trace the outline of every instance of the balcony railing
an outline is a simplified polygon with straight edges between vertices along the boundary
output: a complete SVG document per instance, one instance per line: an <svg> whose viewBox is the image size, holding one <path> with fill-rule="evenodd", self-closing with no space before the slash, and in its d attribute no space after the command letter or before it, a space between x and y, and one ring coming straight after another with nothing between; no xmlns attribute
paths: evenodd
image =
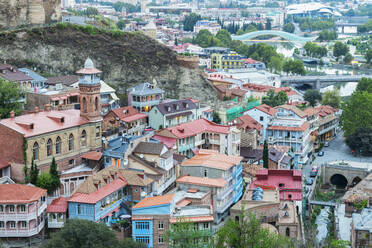
<svg viewBox="0 0 372 248"><path fill-rule="evenodd" d="M126 131L128 132L126 133L131 134L135 132L142 131L145 129L146 125L144 124L140 125L139 125L131 128Z"/></svg>
<svg viewBox="0 0 372 248"><path fill-rule="evenodd" d="M29 237L38 234L44 227L45 222L43 220L37 227L26 229L18 229L10 230L0 229L0 237Z"/></svg>
<svg viewBox="0 0 372 248"><path fill-rule="evenodd" d="M64 225L64 221L48 221L48 228L62 228Z"/></svg>
<svg viewBox="0 0 372 248"><path fill-rule="evenodd" d="M217 206L216 210L218 213L222 213L226 211L231 204L233 203L233 199L230 199L224 203L220 204L217 204Z"/></svg>
<svg viewBox="0 0 372 248"><path fill-rule="evenodd" d="M165 190L173 183L174 183L176 179L176 175L171 176L165 183L164 183L160 185L159 186L156 192L157 195L162 195L162 194L164 191Z"/></svg>
<svg viewBox="0 0 372 248"><path fill-rule="evenodd" d="M0 220L3 221L28 221L34 219L35 219L42 214L45 210L47 206L46 202L45 202L38 208L34 208L34 210L28 213L9 212L6 213L2 212L0 214Z"/></svg>
<svg viewBox="0 0 372 248"><path fill-rule="evenodd" d="M217 194L217 200L221 200L227 197L234 189L234 187L232 186L230 186L225 189L227 190L224 190L224 191Z"/></svg>

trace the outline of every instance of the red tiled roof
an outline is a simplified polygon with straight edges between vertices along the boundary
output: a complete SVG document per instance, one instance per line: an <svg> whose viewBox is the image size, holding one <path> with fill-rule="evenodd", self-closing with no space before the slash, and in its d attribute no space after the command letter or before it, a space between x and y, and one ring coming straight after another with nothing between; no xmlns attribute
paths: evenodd
<svg viewBox="0 0 372 248"><path fill-rule="evenodd" d="M177 205L175 206L181 207L189 205L191 202L192 201L187 199L183 199L181 200L175 204Z"/></svg>
<svg viewBox="0 0 372 248"><path fill-rule="evenodd" d="M83 203L94 204L100 200L123 187L124 187L128 184L126 180L124 178L120 177L116 179L110 183L90 194L80 193L76 193L73 195L71 197L68 201L71 202L78 202Z"/></svg>
<svg viewBox="0 0 372 248"><path fill-rule="evenodd" d="M0 160L0 169L1 169L11 166L10 163L6 162L7 161Z"/></svg>
<svg viewBox="0 0 372 248"><path fill-rule="evenodd" d="M86 153L82 155L82 159L83 158L90 160L99 161L101 159L102 155L102 153L100 152L95 151L91 151L91 152Z"/></svg>
<svg viewBox="0 0 372 248"><path fill-rule="evenodd" d="M130 122L145 118L147 117L147 115L139 112L138 110L131 106L125 106L127 107L123 107L112 110L113 113L121 120L125 122Z"/></svg>
<svg viewBox="0 0 372 248"><path fill-rule="evenodd" d="M149 197L142 200L134 206L133 205L133 209L138 208L150 207L152 206L169 204L171 203L174 197L174 194L164 194L166 195L159 196Z"/></svg>
<svg viewBox="0 0 372 248"><path fill-rule="evenodd" d="M177 140L176 138L172 138L164 136L159 135L155 135L151 138L155 139L159 141L163 144L168 148L173 148Z"/></svg>
<svg viewBox="0 0 372 248"><path fill-rule="evenodd" d="M27 203L39 200L42 196L46 195L46 190L41 188L27 185L17 184L0 184L0 202L1 204L6 203Z"/></svg>
<svg viewBox="0 0 372 248"><path fill-rule="evenodd" d="M263 128L264 127L250 116L248 115L244 115L242 116L237 118L237 125L236 125L238 129L245 129L245 128L258 130L262 130Z"/></svg>
<svg viewBox="0 0 372 248"><path fill-rule="evenodd" d="M258 186L271 187L275 187L279 189L280 197L281 200L302 200L302 175L301 171L297 170L272 170L262 169L255 174L257 179L253 181L250 185L250 189L254 189ZM281 185L281 187L278 186Z"/></svg>
<svg viewBox="0 0 372 248"><path fill-rule="evenodd" d="M66 198L64 197L60 197L58 198L53 200L49 206L47 206L47 210L45 210L49 213L65 213L67 211L68 203Z"/></svg>
<svg viewBox="0 0 372 248"><path fill-rule="evenodd" d="M308 129L310 125L308 122L304 122L301 126L297 127L289 126L268 126L267 129L270 130L280 130L297 131L304 131Z"/></svg>
<svg viewBox="0 0 372 248"><path fill-rule="evenodd" d="M199 119L191 122L183 123L173 127L167 128L166 130L170 131L173 135L179 139L197 135L198 134L204 132L215 133L228 134L230 129L230 127L228 126L220 125L212 122L206 119ZM161 136L160 131L156 135Z"/></svg>
<svg viewBox="0 0 372 248"><path fill-rule="evenodd" d="M214 217L212 216L194 216L192 217L188 217L182 218L182 221L191 222L210 222L214 221ZM177 223L180 220L177 218L170 218L170 220L169 220L171 224Z"/></svg>
<svg viewBox="0 0 372 248"><path fill-rule="evenodd" d="M258 106L253 107L271 116L273 116L277 111L278 110L270 106L265 104L262 104Z"/></svg>
<svg viewBox="0 0 372 248"><path fill-rule="evenodd" d="M243 84L243 87L248 90L260 92L267 92L271 89L275 89L274 88L273 86L261 85L250 83L246 83L248 84Z"/></svg>
<svg viewBox="0 0 372 248"><path fill-rule="evenodd" d="M27 114L10 118L0 120L0 124L22 134L26 137L30 137L46 133L52 132L69 128L82 125L88 123L88 120L80 116L80 110L71 109L69 110L60 110L42 111L35 113Z"/></svg>
<svg viewBox="0 0 372 248"><path fill-rule="evenodd" d="M175 181L178 183L182 183L187 184L204 186L215 187L220 187L220 188L224 187L227 183L227 181L221 178L213 179L215 178L206 178L190 176L182 176Z"/></svg>
<svg viewBox="0 0 372 248"><path fill-rule="evenodd" d="M327 105L323 105L321 106L315 107L315 111L319 116L324 117L328 115L336 113L338 111L337 109Z"/></svg>

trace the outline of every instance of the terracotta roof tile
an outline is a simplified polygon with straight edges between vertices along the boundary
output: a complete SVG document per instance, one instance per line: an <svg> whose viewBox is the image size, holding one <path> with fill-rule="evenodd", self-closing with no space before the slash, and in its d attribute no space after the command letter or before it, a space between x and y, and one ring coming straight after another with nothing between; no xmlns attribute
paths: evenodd
<svg viewBox="0 0 372 248"><path fill-rule="evenodd" d="M134 206L133 205L133 209L140 208L149 207L158 205L162 205L169 204L173 201L174 195L175 194L164 194L166 195L151 197L149 197L142 200Z"/></svg>
<svg viewBox="0 0 372 248"><path fill-rule="evenodd" d="M268 126L267 129L270 130L280 130L297 131L304 131L308 129L310 125L309 124L308 122L304 122L301 126L297 127L289 126Z"/></svg>
<svg viewBox="0 0 372 248"><path fill-rule="evenodd" d="M175 181L178 183L182 183L187 184L204 186L213 187L218 187L223 188L227 183L227 181L221 178L215 179L211 178L207 178L188 176L182 176Z"/></svg>
<svg viewBox="0 0 372 248"><path fill-rule="evenodd" d="M258 106L253 107L271 116L273 116L277 111L276 109L270 106L265 104L262 104Z"/></svg>
<svg viewBox="0 0 372 248"><path fill-rule="evenodd" d="M49 206L48 206L46 211L49 213L65 213L67 211L68 203L66 198L64 197L60 197L58 198L53 200Z"/></svg>
<svg viewBox="0 0 372 248"><path fill-rule="evenodd" d="M85 124L89 122L88 120L80 116L80 110L71 109L69 110L60 110L42 111L35 113L27 114L10 118L0 120L0 125L3 125L18 132L22 134L26 137L29 137L65 129Z"/></svg>
<svg viewBox="0 0 372 248"><path fill-rule="evenodd" d="M243 115L243 116L236 118L237 124L238 125L236 125L238 129L245 129L245 128L258 130L262 130L263 128L263 126L258 122L250 116L248 115Z"/></svg>
<svg viewBox="0 0 372 248"><path fill-rule="evenodd" d="M200 149L198 154L184 162L181 166L202 166L214 168L224 170L228 170L232 167L240 163L243 158L244 157L216 153L212 151L208 150Z"/></svg>
<svg viewBox="0 0 372 248"><path fill-rule="evenodd" d="M83 158L90 160L99 161L101 159L102 155L102 153L100 152L95 151L91 151L91 152L86 153L82 155L82 159Z"/></svg>
<svg viewBox="0 0 372 248"><path fill-rule="evenodd" d="M132 122L137 120L142 119L147 117L147 115L139 112L138 110L131 106L125 106L127 107L123 107L112 110L113 113L121 120L125 122Z"/></svg>
<svg viewBox="0 0 372 248"><path fill-rule="evenodd" d="M41 199L39 198L45 195L46 197L46 190L41 188L27 185L17 184L0 184L0 203L27 203L35 201Z"/></svg>

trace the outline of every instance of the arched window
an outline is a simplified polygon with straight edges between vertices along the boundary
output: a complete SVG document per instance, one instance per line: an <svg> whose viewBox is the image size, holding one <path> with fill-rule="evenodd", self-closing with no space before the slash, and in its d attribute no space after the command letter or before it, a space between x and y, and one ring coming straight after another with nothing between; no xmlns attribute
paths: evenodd
<svg viewBox="0 0 372 248"><path fill-rule="evenodd" d="M98 109L98 97L96 97L95 100L95 111L99 110Z"/></svg>
<svg viewBox="0 0 372 248"><path fill-rule="evenodd" d="M81 146L85 147L86 145L86 132L84 129L81 134Z"/></svg>
<svg viewBox="0 0 372 248"><path fill-rule="evenodd" d="M51 156L52 154L52 140L50 139L48 139L46 146L47 152L47 156Z"/></svg>
<svg viewBox="0 0 372 248"><path fill-rule="evenodd" d="M56 140L56 145L55 146L56 150L56 154L60 154L61 152L61 144L62 146L61 142L61 138L58 136Z"/></svg>
<svg viewBox="0 0 372 248"><path fill-rule="evenodd" d="M286 236L288 236L289 238L290 234L290 230L288 226L286 229Z"/></svg>
<svg viewBox="0 0 372 248"><path fill-rule="evenodd" d="M74 148L74 138L73 134L70 134L69 139L69 151L72 151Z"/></svg>
<svg viewBox="0 0 372 248"><path fill-rule="evenodd" d="M84 114L85 113L87 113L87 101L85 97L83 97L82 102L82 106Z"/></svg>
<svg viewBox="0 0 372 248"><path fill-rule="evenodd" d="M34 160L38 160L39 158L39 146L37 142L35 142L33 146L33 150L32 148L33 154L33 158Z"/></svg>

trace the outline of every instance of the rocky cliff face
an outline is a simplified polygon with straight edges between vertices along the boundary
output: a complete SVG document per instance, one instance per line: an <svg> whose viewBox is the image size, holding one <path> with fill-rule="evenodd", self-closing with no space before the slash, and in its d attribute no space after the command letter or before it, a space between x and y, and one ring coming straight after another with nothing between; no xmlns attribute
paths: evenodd
<svg viewBox="0 0 372 248"><path fill-rule="evenodd" d="M14 27L22 25L37 24L42 24L61 20L61 0L0 0L0 28Z"/></svg>
<svg viewBox="0 0 372 248"><path fill-rule="evenodd" d="M216 95L209 84L201 75L201 70L183 67L178 64L176 54L168 48L140 33L112 33L98 30L67 25L57 25L56 27L40 28L29 30L8 32L0 34L0 63L4 61L20 66L24 66L54 75L72 74L83 66L85 59L89 56L94 62L96 67L103 71L103 77L104 81L115 86L123 94L128 88L137 84L156 79L158 85L166 91L166 96L172 98L192 97L207 102L214 102Z"/></svg>

